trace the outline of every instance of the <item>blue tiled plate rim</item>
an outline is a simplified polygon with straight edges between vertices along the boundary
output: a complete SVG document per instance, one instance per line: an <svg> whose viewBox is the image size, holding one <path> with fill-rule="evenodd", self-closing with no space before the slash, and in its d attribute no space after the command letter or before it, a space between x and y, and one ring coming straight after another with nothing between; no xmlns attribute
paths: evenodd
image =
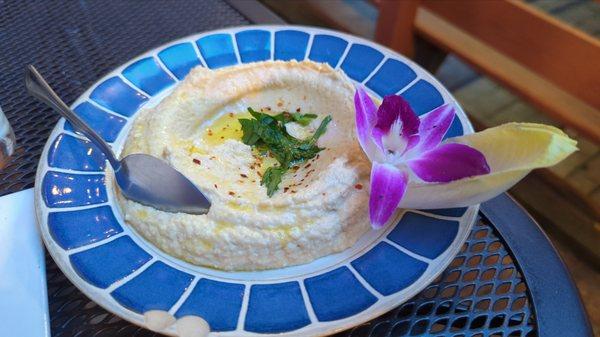
<svg viewBox="0 0 600 337"><path fill-rule="evenodd" d="M47 163L47 157L50 145L60 133L64 133L64 121L62 118L53 130L43 151L36 175L35 194L36 215L44 243L54 260L70 281L85 294L107 310L137 325L145 326L143 316L132 311L118 304L106 290L96 288L77 274L69 261L70 254L104 244L108 241L127 235L153 256L148 265L160 261L176 269L182 269L189 273L194 267L166 255L150 245L127 226L123 226L124 232L108 239L66 252L54 241L48 230L47 216L49 211L43 200L42 189L42 181L47 171L74 172L67 169L50 168ZM95 83L73 103L74 107L86 101L93 89L110 77L118 76L124 69L142 58L150 56L156 57L159 52L171 46L190 41L199 53L195 42L202 37L214 34L225 33L232 36L235 52L238 53L234 36L236 32L259 29L269 31L271 39L271 59L274 54L274 32L282 30L295 30L308 33L310 37L305 57L309 54L313 36L317 34L324 34L341 38L349 42L345 52L338 62L337 69L342 64L350 44L358 43L368 46L382 53L385 57L371 73L376 71L388 57L402 61L417 73L417 79L424 78L438 90L446 102L452 102L458 109L463 133L472 133L473 129L461 107L442 85L430 74L411 61L391 50L368 40L332 30L311 27L288 25L263 25L233 27L200 33L172 41L140 55L108 73ZM460 219L434 215L434 218L460 220L458 232L451 244L445 251L431 262L424 274L406 288L389 296L379 297L375 304L352 316L328 322L313 321L302 329L276 334L280 336L298 336L323 335L343 330L370 320L394 308L418 293L436 278L447 266L458 252L466 239L475 220L480 205L470 206ZM346 262L323 269L313 271L297 278L301 284L304 279L336 269L341 265L349 265L357 256L346 257ZM276 277L268 281L251 278L241 283L246 285L244 300L247 304L249 284L266 284L276 282ZM264 335L241 330L239 324L237 330L210 335L228 336L239 335L247 336ZM359 256L374 246L393 229L389 228L384 232L376 233L377 239L371 244L356 252ZM124 136L128 132L131 119L127 119L127 125L121 131L115 143L118 152ZM210 274L195 274L192 284L183 296L188 295L198 280L203 277L213 279ZM170 92L171 88L155 96L151 101L159 100ZM162 332L173 336L176 330L172 327ZM142 94L147 94L127 81L125 82ZM126 276L125 280L117 281L118 286L130 280ZM177 77L167 71L166 72L178 82ZM114 214L119 218L119 222L122 226L120 214ZM367 82L372 75L367 76L363 83ZM97 206L92 205L79 208L91 208ZM307 291L302 287L305 297ZM205 66L204 60L200 57L201 62ZM112 196L107 204L111 205ZM109 289L118 287L113 285Z"/></svg>

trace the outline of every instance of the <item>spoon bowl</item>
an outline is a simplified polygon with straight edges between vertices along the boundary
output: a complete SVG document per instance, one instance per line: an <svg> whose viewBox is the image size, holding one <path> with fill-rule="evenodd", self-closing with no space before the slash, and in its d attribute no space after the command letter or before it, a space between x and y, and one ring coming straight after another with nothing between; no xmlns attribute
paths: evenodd
<svg viewBox="0 0 600 337"><path fill-rule="evenodd" d="M211 205L209 201L195 185L180 172L161 159L145 154L131 154L120 160L115 155L109 145L63 102L33 66L29 64L25 77L26 87L29 93L55 110L72 124L77 131L85 136L103 152L115 172L115 179L124 197L144 205L150 206L159 210L176 213L203 214L207 213Z"/></svg>

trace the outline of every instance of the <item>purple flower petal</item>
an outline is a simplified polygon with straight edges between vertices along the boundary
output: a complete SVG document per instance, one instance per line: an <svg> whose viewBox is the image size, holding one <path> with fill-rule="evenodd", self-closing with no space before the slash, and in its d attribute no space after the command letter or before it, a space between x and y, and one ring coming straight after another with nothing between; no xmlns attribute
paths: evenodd
<svg viewBox="0 0 600 337"><path fill-rule="evenodd" d="M450 127L455 116L455 110L453 106L449 104L445 104L428 113L420 118L419 132L420 138L420 142L418 145L418 151L427 151L432 149L439 145L447 131Z"/></svg>
<svg viewBox="0 0 600 337"><path fill-rule="evenodd" d="M371 173L371 187L369 205L371 226L376 229L383 227L393 214L401 200L406 189L408 178L406 173L391 165L373 162Z"/></svg>
<svg viewBox="0 0 600 337"><path fill-rule="evenodd" d="M392 130L394 124L400 122L400 127L397 136L403 138L403 144L407 144L409 140L410 136L417 134L420 122L419 119L411 108L408 102L404 100L401 96L392 95L384 96L384 100L377 110L377 120L375 126L372 131L372 137L374 142L385 152L382 138ZM394 149L403 151L408 147L405 145L400 149Z"/></svg>
<svg viewBox="0 0 600 337"><path fill-rule="evenodd" d="M399 118L402 124L402 134L407 137L418 132L420 122L418 117L414 112L407 101L400 96L394 95L389 95L384 97L383 101L377 111L377 120L375 127L384 133L388 133L393 123Z"/></svg>
<svg viewBox="0 0 600 337"><path fill-rule="evenodd" d="M449 143L441 145L430 151L422 153L421 155L407 162L408 165L418 177L427 182L448 182L468 177L487 174L491 171L483 154L477 150L464 144Z"/></svg>
<svg viewBox="0 0 600 337"><path fill-rule="evenodd" d="M406 153L417 146L421 143L420 139L420 135L416 134L414 135L409 136L407 143L406 150L405 148L404 153Z"/></svg>
<svg viewBox="0 0 600 337"><path fill-rule="evenodd" d="M376 122L377 115L376 117L377 108L367 93L362 88L358 87L354 96L356 128L359 142L363 150L371 160L382 156L378 153L383 150L380 148L376 148L371 135L371 132Z"/></svg>

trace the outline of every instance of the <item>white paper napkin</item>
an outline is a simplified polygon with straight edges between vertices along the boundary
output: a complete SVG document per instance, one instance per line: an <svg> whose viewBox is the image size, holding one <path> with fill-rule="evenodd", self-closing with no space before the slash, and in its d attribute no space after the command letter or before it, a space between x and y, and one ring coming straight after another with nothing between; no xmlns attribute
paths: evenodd
<svg viewBox="0 0 600 337"><path fill-rule="evenodd" d="M29 337L50 337L44 253L43 247L36 224L32 189L31 189L0 197L0 337L12 337L16 336Z"/></svg>

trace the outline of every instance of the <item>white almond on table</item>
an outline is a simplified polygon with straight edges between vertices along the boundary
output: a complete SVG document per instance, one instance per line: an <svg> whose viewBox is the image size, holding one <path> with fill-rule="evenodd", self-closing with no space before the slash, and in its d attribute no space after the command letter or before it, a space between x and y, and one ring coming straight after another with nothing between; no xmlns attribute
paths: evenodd
<svg viewBox="0 0 600 337"><path fill-rule="evenodd" d="M209 325L205 320L200 317L196 316L185 316L177 320L176 325L177 333L179 337L204 337L209 335L210 329Z"/></svg>
<svg viewBox="0 0 600 337"><path fill-rule="evenodd" d="M144 318L146 327L151 330L156 331L161 331L174 324L175 324L176 320L173 315L169 314L167 311L157 310L152 310L144 313Z"/></svg>

